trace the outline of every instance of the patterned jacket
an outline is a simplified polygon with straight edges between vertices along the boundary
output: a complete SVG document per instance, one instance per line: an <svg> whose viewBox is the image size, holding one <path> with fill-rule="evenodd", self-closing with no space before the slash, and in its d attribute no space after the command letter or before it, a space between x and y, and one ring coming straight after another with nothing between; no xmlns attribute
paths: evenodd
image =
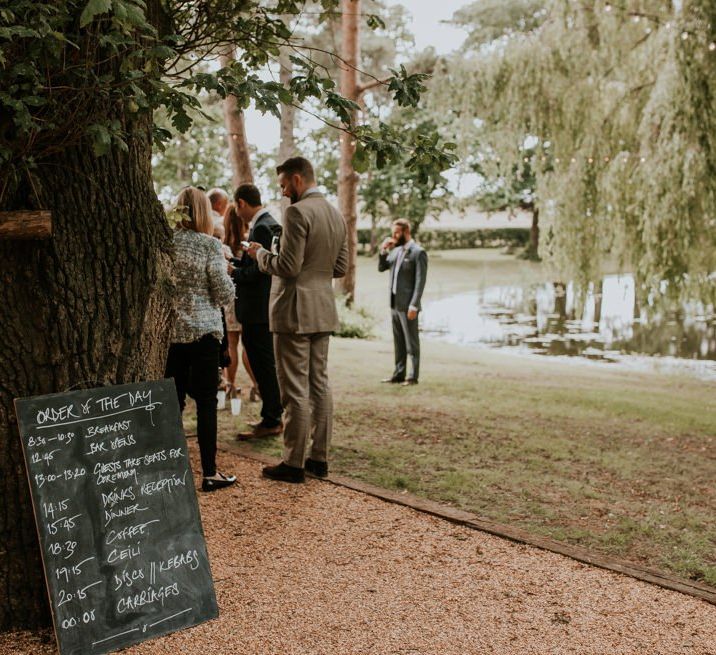
<svg viewBox="0 0 716 655"><path fill-rule="evenodd" d="M208 334L214 335L220 342L223 336L221 307L233 301L235 293L233 281L227 272L227 262L223 255L221 242L212 236L179 227L174 233L177 319L174 326L171 342L176 343L190 343Z"/></svg>

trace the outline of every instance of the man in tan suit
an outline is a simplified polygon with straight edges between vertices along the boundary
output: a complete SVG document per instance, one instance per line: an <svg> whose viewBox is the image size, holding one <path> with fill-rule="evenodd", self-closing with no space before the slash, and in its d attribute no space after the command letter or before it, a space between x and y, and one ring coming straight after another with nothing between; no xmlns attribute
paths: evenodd
<svg viewBox="0 0 716 655"><path fill-rule="evenodd" d="M257 259L260 271L273 275L269 309L270 330L273 334L278 378L285 415L283 462L278 465L263 468L264 477L289 482L304 482L304 469L315 476L326 477L328 470L328 451L332 434L333 403L326 370L330 334L339 328L339 323L331 279L345 275L348 261L346 224L341 215L316 188L314 172L310 162L302 157L293 157L276 168L282 192L292 202L285 212L278 253L274 254L257 243L251 243L247 253ZM311 450L307 453L309 438L312 442Z"/></svg>

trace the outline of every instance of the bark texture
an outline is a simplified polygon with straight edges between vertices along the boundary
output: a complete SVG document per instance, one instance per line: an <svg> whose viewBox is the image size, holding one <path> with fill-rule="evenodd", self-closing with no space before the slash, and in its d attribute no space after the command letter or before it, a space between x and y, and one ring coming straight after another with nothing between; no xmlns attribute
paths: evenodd
<svg viewBox="0 0 716 655"><path fill-rule="evenodd" d="M278 158L279 164L291 157L296 156L295 135L295 106L282 103L281 108L280 131L280 138ZM293 65L290 59L290 53L288 49L283 47L280 53L280 83L287 88L290 84L293 72ZM290 203L289 198L281 197L281 207L283 213Z"/></svg>
<svg viewBox="0 0 716 655"><path fill-rule="evenodd" d="M357 244L357 203L358 175L355 171L352 163L356 145L353 136L344 132L340 136L340 159L338 181L339 208L346 222L348 239L348 267L346 275L339 282L339 288L346 298L347 304L352 304L355 295ZM341 93L346 98L358 102L360 94L357 68L360 60L360 24L361 0L342 0L342 38ZM356 122L356 112L352 111L351 121Z"/></svg>
<svg viewBox="0 0 716 655"><path fill-rule="evenodd" d="M529 249L533 258L538 258L539 248L539 209L535 206L532 211L532 222L530 232L530 242Z"/></svg>
<svg viewBox="0 0 716 655"><path fill-rule="evenodd" d="M254 182L249 149L246 133L244 113L238 106L236 97L229 94L223 102L223 108L229 153L233 174L232 178L235 189L241 184ZM235 55L233 48L220 56L220 65L227 68L234 59Z"/></svg>
<svg viewBox="0 0 716 655"><path fill-rule="evenodd" d="M37 178L42 181L38 202L53 213L53 236L45 241L0 241L0 335L0 478L0 629L16 626L36 626L50 621L37 537L13 403L14 398L64 391L71 387L88 387L108 383L115 384L162 377L172 318L171 232L151 183L151 143L148 123L139 127L126 152L115 149L106 156L95 158L89 145L71 148L49 161L41 162ZM31 196L20 188L7 196L0 210L27 207Z"/></svg>

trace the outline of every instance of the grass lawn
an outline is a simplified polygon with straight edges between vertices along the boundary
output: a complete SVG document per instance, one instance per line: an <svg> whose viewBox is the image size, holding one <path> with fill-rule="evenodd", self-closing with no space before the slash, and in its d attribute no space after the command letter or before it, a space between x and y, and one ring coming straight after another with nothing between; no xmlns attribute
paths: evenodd
<svg viewBox="0 0 716 655"><path fill-rule="evenodd" d="M562 541L577 544L716 586L716 384L683 377L620 371L603 365L532 358L424 341L420 386L407 388L379 384L392 370L392 343L383 337L372 340L332 340L330 363L336 410L332 471L393 489L403 489ZM449 293L460 291L470 254L447 253L445 258L431 257L432 283L442 280ZM503 265L506 275L544 275L539 266L494 255L482 255L485 270ZM361 262L360 281L364 294L373 286L373 300L362 304L379 306L388 282ZM238 425L227 412L220 412L220 438L231 441ZM253 445L259 451L280 455L280 439L271 439ZM242 420L258 416L258 405L245 403ZM478 265L471 275L473 289L485 273ZM194 418L187 415L188 430Z"/></svg>

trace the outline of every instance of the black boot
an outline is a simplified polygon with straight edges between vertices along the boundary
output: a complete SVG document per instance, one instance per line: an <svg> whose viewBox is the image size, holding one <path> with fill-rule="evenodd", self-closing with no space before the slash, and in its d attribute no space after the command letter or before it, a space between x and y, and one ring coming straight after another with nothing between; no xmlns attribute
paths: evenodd
<svg viewBox="0 0 716 655"><path fill-rule="evenodd" d="M328 473L328 467L327 462L323 462L309 458L305 462L305 471L311 475L319 478L323 478L327 477Z"/></svg>
<svg viewBox="0 0 716 655"><path fill-rule="evenodd" d="M263 476L273 480L282 481L293 483L303 483L305 480L304 468L293 467L282 462L277 465L264 467L262 472Z"/></svg>

